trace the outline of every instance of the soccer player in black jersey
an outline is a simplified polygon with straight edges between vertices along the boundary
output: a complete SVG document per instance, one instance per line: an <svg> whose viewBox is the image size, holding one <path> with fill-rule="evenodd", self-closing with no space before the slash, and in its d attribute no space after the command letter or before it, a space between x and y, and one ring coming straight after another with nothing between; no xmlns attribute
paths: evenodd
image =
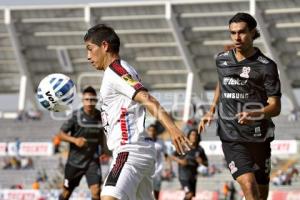
<svg viewBox="0 0 300 200"><path fill-rule="evenodd" d="M198 175L197 169L199 165L203 165L207 167L208 167L208 160L204 150L200 145L201 137L196 129L192 129L188 132L187 136L191 143L192 143L191 148L191 150L187 152L184 156L180 156L176 153L175 152L175 156L171 155L170 158L178 163L178 178L183 190L185 191L185 195L184 200L189 200L193 199L196 195L197 173Z"/></svg>
<svg viewBox="0 0 300 200"><path fill-rule="evenodd" d="M280 114L281 108L281 95L280 82L276 63L266 56L257 48L253 46L253 41L259 37L256 20L250 15L246 13L238 13L230 19L229 24L230 35L235 47L231 50L220 53L216 58L216 62L219 80L215 92L214 100L209 112L203 117L199 125L199 132L203 132L207 124L209 125L213 118L217 106L218 107L217 132L222 142L223 151L230 171L233 177L240 185L247 200L267 199L269 187L270 163L271 152L270 143L274 138L274 125L271 118Z"/></svg>
<svg viewBox="0 0 300 200"><path fill-rule="evenodd" d="M107 154L109 153L106 146L106 141L101 122L101 112L95 108L97 101L97 94L93 87L87 87L83 92L82 100L83 106L81 109L74 111L70 119L63 124L60 131L57 135L63 141L69 142L70 146L68 158L65 168L65 175L63 191L58 200L68 200L70 197L74 189L79 185L81 178L85 175L89 187L92 195L92 200L100 200L100 194L102 178L101 173L101 169L99 161L99 151L100 153L99 145L101 146L101 150Z"/></svg>

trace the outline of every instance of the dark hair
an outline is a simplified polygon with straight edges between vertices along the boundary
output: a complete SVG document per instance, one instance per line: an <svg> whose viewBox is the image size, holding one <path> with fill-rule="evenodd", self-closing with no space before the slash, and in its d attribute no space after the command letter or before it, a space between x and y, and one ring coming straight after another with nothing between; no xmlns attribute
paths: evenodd
<svg viewBox="0 0 300 200"><path fill-rule="evenodd" d="M232 23L244 22L248 24L247 25L250 31L254 29L255 29L255 34L253 38L253 40L254 40L259 37L260 37L260 34L256 27L257 27L257 23L255 19L250 14L246 13L238 13L234 15L229 21L229 26Z"/></svg>
<svg viewBox="0 0 300 200"><path fill-rule="evenodd" d="M197 129L193 129L189 130L189 131L187 135L188 140L192 132L196 132L197 138L197 143L198 145L201 140L201 135L199 134Z"/></svg>
<svg viewBox="0 0 300 200"><path fill-rule="evenodd" d="M151 124L147 127L150 128L155 128L153 129L157 130L157 128L155 124Z"/></svg>
<svg viewBox="0 0 300 200"><path fill-rule="evenodd" d="M84 37L84 41L90 41L95 44L99 46L101 46L101 44L104 40L105 41L109 44L109 48L108 51L112 53L119 53L120 44L120 40L118 36L115 32L114 29L104 24L97 24L89 29L85 35Z"/></svg>
<svg viewBox="0 0 300 200"><path fill-rule="evenodd" d="M97 95L96 91L93 87L89 86L85 88L82 93L85 94L86 93L90 93L96 96L97 96Z"/></svg>

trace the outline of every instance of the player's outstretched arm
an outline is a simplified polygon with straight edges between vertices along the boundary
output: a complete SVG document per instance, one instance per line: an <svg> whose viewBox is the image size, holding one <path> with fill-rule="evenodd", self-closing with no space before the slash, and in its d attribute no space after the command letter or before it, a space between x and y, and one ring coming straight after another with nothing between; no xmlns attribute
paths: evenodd
<svg viewBox="0 0 300 200"><path fill-rule="evenodd" d="M77 138L70 135L62 131L60 131L57 135L61 140L67 142L72 143L79 147L82 147L86 145L86 139L82 137Z"/></svg>
<svg viewBox="0 0 300 200"><path fill-rule="evenodd" d="M211 106L209 111L203 116L198 126L198 132L201 133L205 131L205 128L206 124L210 125L211 121L212 123L213 118L216 108L216 106L218 103L220 95L220 86L218 82L215 91L213 102Z"/></svg>
<svg viewBox="0 0 300 200"><path fill-rule="evenodd" d="M184 154L186 150L187 151L190 150L190 143L189 141L184 135L176 126L170 117L165 110L154 97L150 95L147 91L140 91L135 95L134 99L135 101L140 103L145 106L148 111L161 122L163 126L167 129L171 137L172 141L175 146L176 150L179 154Z"/></svg>

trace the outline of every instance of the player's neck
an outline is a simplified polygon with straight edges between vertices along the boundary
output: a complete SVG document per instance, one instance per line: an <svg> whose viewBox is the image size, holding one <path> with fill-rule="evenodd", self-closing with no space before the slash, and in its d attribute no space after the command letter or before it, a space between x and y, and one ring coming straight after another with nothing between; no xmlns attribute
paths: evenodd
<svg viewBox="0 0 300 200"><path fill-rule="evenodd" d="M118 54L108 54L104 61L105 66L104 64L104 69L105 71L107 67L116 60L121 58L119 56Z"/></svg>
<svg viewBox="0 0 300 200"><path fill-rule="evenodd" d="M251 47L241 50L243 49L234 49L235 56L238 62L242 61L243 60L250 57L255 54L256 50L252 45Z"/></svg>
<svg viewBox="0 0 300 200"><path fill-rule="evenodd" d="M194 149L197 147L197 143L192 143L191 148Z"/></svg>
<svg viewBox="0 0 300 200"><path fill-rule="evenodd" d="M83 108L84 112L85 113L90 116L93 116L95 113L95 109L87 109Z"/></svg>

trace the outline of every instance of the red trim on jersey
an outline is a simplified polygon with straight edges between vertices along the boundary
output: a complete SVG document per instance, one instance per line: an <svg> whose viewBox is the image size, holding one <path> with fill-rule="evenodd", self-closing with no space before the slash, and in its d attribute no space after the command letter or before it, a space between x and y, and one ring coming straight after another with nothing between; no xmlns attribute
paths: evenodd
<svg viewBox="0 0 300 200"><path fill-rule="evenodd" d="M118 179L125 164L128 158L129 152L122 152L120 153L119 153L116 159L116 161L114 165L107 178L105 185L108 186L116 186Z"/></svg>
<svg viewBox="0 0 300 200"><path fill-rule="evenodd" d="M127 109L125 108L121 108L120 123L122 135L121 141L121 145L125 145L128 141L128 135L127 124L126 119Z"/></svg>
<svg viewBox="0 0 300 200"><path fill-rule="evenodd" d="M129 73L127 71L120 63L120 60L115 60L110 66L113 71L115 72L120 76L122 76Z"/></svg>
<svg viewBox="0 0 300 200"><path fill-rule="evenodd" d="M137 90L142 89L140 88L144 88L144 87L139 81L138 83L134 85L134 89Z"/></svg>
<svg viewBox="0 0 300 200"><path fill-rule="evenodd" d="M111 63L109 67L117 74L123 78L125 75L129 75L132 78L131 76L125 68L120 64L120 60L116 60L112 63ZM136 80L136 84L131 86L136 90L139 90L144 87L140 81L141 80Z"/></svg>

